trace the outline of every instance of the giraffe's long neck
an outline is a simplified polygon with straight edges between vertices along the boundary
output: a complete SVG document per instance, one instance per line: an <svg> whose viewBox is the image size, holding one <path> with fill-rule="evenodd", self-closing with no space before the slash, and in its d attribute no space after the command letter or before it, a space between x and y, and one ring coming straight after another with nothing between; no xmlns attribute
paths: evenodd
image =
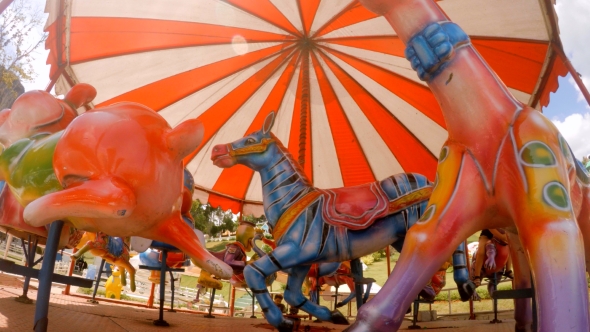
<svg viewBox="0 0 590 332"><path fill-rule="evenodd" d="M264 208L266 216L270 224L274 227L281 216L292 204L309 192L313 188L301 169L288 151L277 140L276 144L269 145L269 149L274 149L267 152L273 155L272 161L265 168L260 171L263 193Z"/></svg>
<svg viewBox="0 0 590 332"><path fill-rule="evenodd" d="M516 115L524 106L512 96L506 87L484 61L471 44L465 44L457 47L449 63L435 76L427 82L439 103L445 119L450 141L462 144L468 148L475 157L483 163L484 172L488 177L494 162L489 162L488 158L494 158L494 152L498 150L502 140ZM402 41L406 44L415 36L432 23L450 21L441 10L432 0L399 0L389 2L384 15L396 32ZM363 0L367 5L371 5L373 0Z"/></svg>

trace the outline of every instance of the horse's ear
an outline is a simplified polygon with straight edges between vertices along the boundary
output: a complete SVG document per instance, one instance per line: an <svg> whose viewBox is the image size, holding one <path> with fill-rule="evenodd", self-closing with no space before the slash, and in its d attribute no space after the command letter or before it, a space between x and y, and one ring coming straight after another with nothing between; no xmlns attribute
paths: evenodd
<svg viewBox="0 0 590 332"><path fill-rule="evenodd" d="M265 134L269 133L274 123L275 117L275 112L273 111L271 111L267 116L264 122L262 130L263 130L263 134Z"/></svg>

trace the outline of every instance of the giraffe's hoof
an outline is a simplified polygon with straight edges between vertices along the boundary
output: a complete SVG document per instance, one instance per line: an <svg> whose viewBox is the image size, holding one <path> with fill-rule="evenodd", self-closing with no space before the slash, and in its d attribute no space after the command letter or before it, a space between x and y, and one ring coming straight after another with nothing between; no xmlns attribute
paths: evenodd
<svg viewBox="0 0 590 332"><path fill-rule="evenodd" d="M335 324L342 325L348 325L350 324L346 318L340 311L336 310L335 310L331 312L331 322Z"/></svg>
<svg viewBox="0 0 590 332"><path fill-rule="evenodd" d="M279 332L292 332L294 327L294 323L292 320L288 319L283 319L277 328Z"/></svg>

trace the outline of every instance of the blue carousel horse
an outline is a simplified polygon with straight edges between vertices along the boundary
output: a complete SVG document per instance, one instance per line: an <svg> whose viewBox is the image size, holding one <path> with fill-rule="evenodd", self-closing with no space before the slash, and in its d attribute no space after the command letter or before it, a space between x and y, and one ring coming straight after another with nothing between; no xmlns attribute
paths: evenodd
<svg viewBox="0 0 590 332"><path fill-rule="evenodd" d="M312 263L339 262L355 259L370 254L390 245L401 251L405 235L409 227L416 223L425 211L432 189L432 184L422 175L410 173L398 174L379 181L359 186L325 190L313 187L298 164L278 139L270 131L275 121L275 113L271 112L266 118L262 129L232 143L217 145L212 150L212 159L215 165L224 168L242 164L260 173L263 190L264 211L277 246L273 251L244 268L245 280L254 293L269 323L282 331L293 331L293 322L282 315L281 311L274 303L265 285L265 278L280 270L288 270L289 276L284 298L290 305L303 310L322 320L342 324L348 324L346 318L337 310L332 311L307 300L300 290ZM453 256L455 269L455 279L463 298L468 299L473 289L465 264L464 248L460 246Z"/></svg>

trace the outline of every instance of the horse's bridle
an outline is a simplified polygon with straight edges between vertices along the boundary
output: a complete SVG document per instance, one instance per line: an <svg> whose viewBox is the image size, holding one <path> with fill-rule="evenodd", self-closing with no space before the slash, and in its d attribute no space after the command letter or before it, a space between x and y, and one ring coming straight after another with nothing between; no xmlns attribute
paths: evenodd
<svg viewBox="0 0 590 332"><path fill-rule="evenodd" d="M275 142L275 138L263 138L260 143L247 146L235 149L232 147L231 143L227 143L228 150L228 154L232 157L251 154L252 153L261 153L267 150L268 145Z"/></svg>

